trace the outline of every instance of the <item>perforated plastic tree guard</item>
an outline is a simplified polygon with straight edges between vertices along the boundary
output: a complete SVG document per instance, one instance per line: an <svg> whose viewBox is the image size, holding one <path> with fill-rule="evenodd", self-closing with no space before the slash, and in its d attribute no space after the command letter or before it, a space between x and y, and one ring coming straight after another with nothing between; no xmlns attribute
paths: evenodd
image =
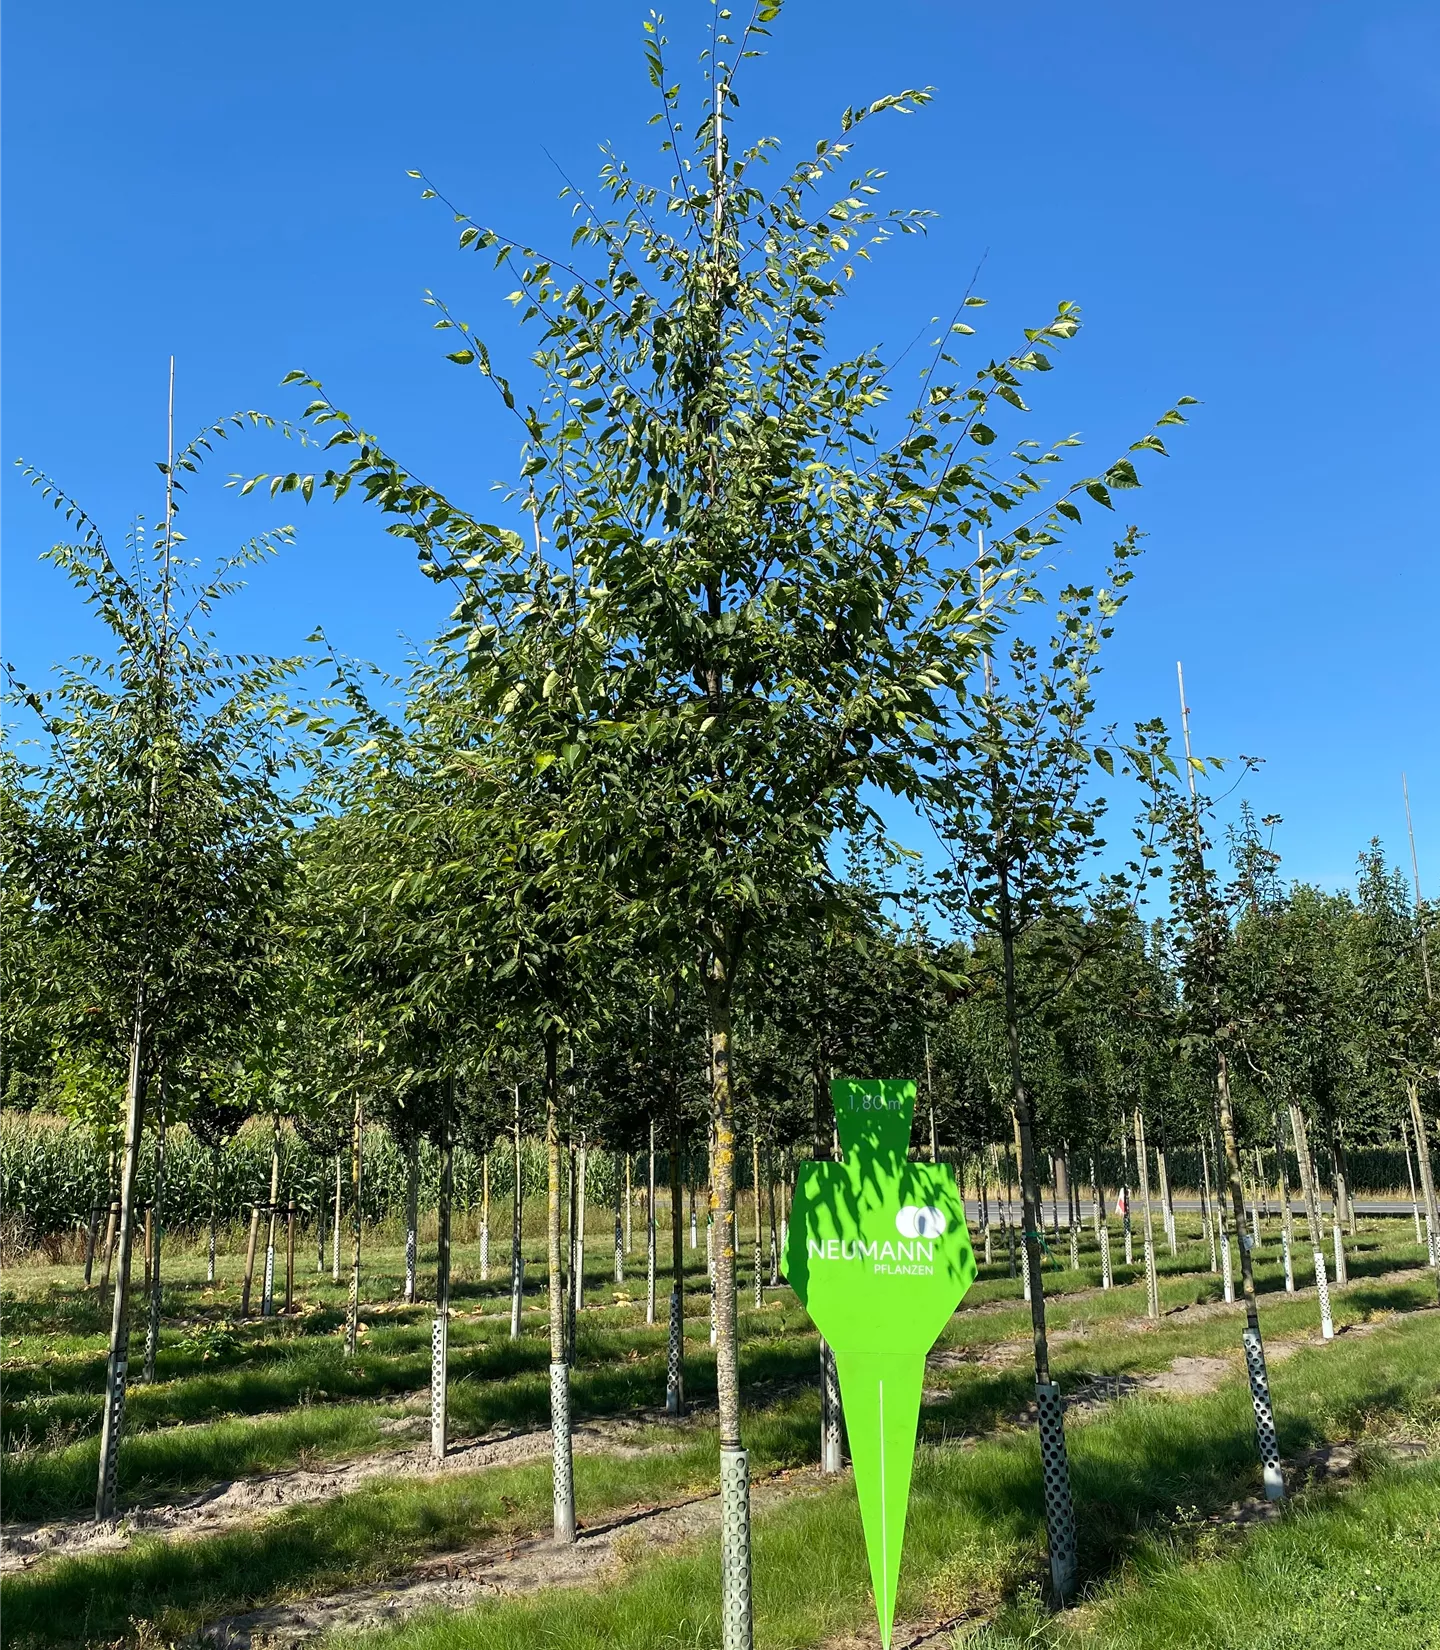
<svg viewBox="0 0 1440 1650"><path fill-rule="evenodd" d="M832 1082L831 1091L844 1161L799 1163L783 1268L788 1281L835 1352L882 1642L890 1645L926 1355L977 1274L960 1195L950 1167L907 1161L916 1088L911 1080L847 1080Z"/></svg>

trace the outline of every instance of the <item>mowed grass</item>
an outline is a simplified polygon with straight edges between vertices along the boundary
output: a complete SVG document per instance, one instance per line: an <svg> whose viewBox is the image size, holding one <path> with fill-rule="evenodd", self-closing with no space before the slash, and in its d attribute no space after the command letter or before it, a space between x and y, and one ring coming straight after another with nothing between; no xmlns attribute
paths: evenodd
<svg viewBox="0 0 1440 1650"><path fill-rule="evenodd" d="M6 1584L6 1635L22 1646L114 1639L134 1616L166 1637L183 1637L204 1621L272 1599L396 1575L422 1554L473 1545L491 1535L546 1527L549 1510L549 1469L541 1463L447 1480L366 1488L323 1505L295 1508L239 1532L188 1543L143 1540L124 1553L49 1562ZM1259 1488L1248 1390L1238 1376L1220 1392L1194 1400L1131 1399L1069 1433L1084 1577L1094 1585L1164 1549L1164 1533L1191 1531L1199 1517ZM1043 1577L1043 1526L1038 1457L1033 1433L1015 1431L970 1448L922 1448L917 1458L900 1602L900 1617L1024 1614ZM420 1620L367 1641L386 1650L459 1650L459 1646L718 1644L718 1559L712 1541L670 1556L648 1559L604 1593L557 1594ZM1276 1405L1287 1455L1338 1438L1404 1433L1440 1437L1440 1312L1388 1321L1371 1334L1301 1351L1273 1371ZM844 1483L757 1519L755 1577L760 1645L798 1649L863 1626L872 1608L853 1489ZM709 1432L657 1433L680 1447L658 1457L577 1459L582 1514L714 1486L715 1442ZM813 1459L817 1405L810 1393L746 1417L756 1472Z"/></svg>
<svg viewBox="0 0 1440 1650"><path fill-rule="evenodd" d="M1085 1606L1049 1621L1032 1609L1006 1610L1004 1619L963 1640L973 1650L1272 1650L1433 1650L1440 1642L1440 1461L1376 1467L1363 1485L1345 1492L1313 1496L1276 1525L1229 1539L1209 1532L1188 1541L1149 1543L1128 1563L1124 1577Z"/></svg>
<svg viewBox="0 0 1440 1650"><path fill-rule="evenodd" d="M1158 1550L1158 1539L1259 1488L1249 1394L1239 1381L1224 1391L1193 1401L1135 1398L1070 1434L1072 1477L1079 1514L1082 1576L1096 1590ZM1029 1433L991 1441L969 1450L923 1448L916 1459L897 1619L955 1618L1024 1623L1026 1637L1004 1632L990 1643L1044 1645L1063 1630L1037 1612L1045 1573L1038 1445ZM671 1556L639 1559L626 1579L598 1592L556 1592L453 1612L432 1611L395 1627L344 1638L348 1650L506 1650L555 1645L571 1650L649 1650L661 1644L708 1650L720 1643L718 1545L707 1539ZM762 1650L809 1650L840 1634L873 1630L873 1606L854 1490L842 1485L822 1496L785 1505L756 1521L754 1551L755 1640ZM1276 1371L1276 1396L1287 1450L1323 1442L1331 1424L1354 1425L1367 1434L1436 1424L1440 1315L1426 1313L1351 1342L1302 1352ZM1268 1619L1322 1620L1330 1637L1273 1639L1232 1618L1225 1638L1148 1636L1146 1603L1119 1588L1095 1613L1130 1638L1055 1638L1055 1644L1212 1644L1246 1650L1264 1645L1432 1645L1412 1621L1408 1639L1345 1637L1349 1604L1343 1586L1328 1598L1323 1570L1299 1599L1270 1598ZM1344 1583L1359 1588L1369 1551L1381 1550L1395 1528L1435 1545L1433 1513L1406 1513L1408 1479L1396 1478L1393 1498L1370 1522L1362 1509L1351 1527ZM1382 1589L1393 1579L1397 1613L1434 1594L1433 1579L1410 1559L1371 1580ZM1277 1548L1277 1561L1306 1564L1327 1538L1312 1540L1309 1560L1302 1557L1309 1513L1303 1510L1262 1540L1295 1544ZM1225 1586L1261 1594L1264 1568L1232 1581L1218 1580L1206 1606L1219 1630L1227 1627ZM1180 1632L1186 1615L1178 1608L1168 1618Z"/></svg>
<svg viewBox="0 0 1440 1650"><path fill-rule="evenodd" d="M386 1447L384 1424L412 1411L428 1385L428 1312L391 1303L374 1306L356 1357L345 1357L338 1310L319 1304L297 1318L215 1327L211 1320L165 1331L155 1385L131 1387L120 1469L123 1501L191 1491L235 1477L318 1463ZM30 1519L80 1511L93 1497L102 1357L97 1350L6 1368L6 1517ZM548 1414L547 1354L540 1317L533 1315L520 1342L510 1342L505 1324L481 1306L459 1312L452 1327L450 1411L456 1436L545 1424ZM573 1390L577 1416L598 1417L656 1404L664 1394L664 1330L644 1326L639 1303L613 1297L611 1305L582 1313ZM1178 1348L1117 1324L1143 1312L1143 1285L1133 1281L1080 1297L1087 1272L1047 1271L1055 1331L1085 1332L1084 1342L1057 1349L1055 1372L1068 1388L1089 1374L1123 1374L1165 1367ZM743 1383L806 1381L814 1374L817 1343L793 1296L781 1289L762 1310L742 1309ZM926 1437L989 1430L1029 1400L1030 1378L1020 1366L948 1377L952 1400L926 1416ZM952 1320L940 1345L977 1349L1027 1335L1029 1314L999 1262ZM1338 1322L1423 1303L1426 1274L1417 1271L1414 1283L1355 1284L1335 1297ZM1161 1253L1162 1305L1171 1312L1218 1297L1218 1279L1181 1268L1209 1259L1194 1242L1177 1258ZM1352 1245L1356 1277L1375 1276L1413 1259L1388 1222ZM714 1395L714 1368L705 1316L687 1320L687 1387L699 1401ZM1267 1333L1299 1333L1314 1322L1314 1302L1271 1293L1264 1304ZM1237 1334L1227 1312L1185 1342L1185 1352L1233 1351ZM90 1302L67 1302L73 1324Z"/></svg>

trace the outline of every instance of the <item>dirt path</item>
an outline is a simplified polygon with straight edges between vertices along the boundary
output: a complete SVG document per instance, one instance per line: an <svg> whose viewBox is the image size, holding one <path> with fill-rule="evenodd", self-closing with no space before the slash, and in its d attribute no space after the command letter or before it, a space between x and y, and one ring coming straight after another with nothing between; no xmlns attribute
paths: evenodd
<svg viewBox="0 0 1440 1650"><path fill-rule="evenodd" d="M458 1611L483 1599L526 1594L549 1588L599 1585L636 1560L673 1549L674 1545L713 1533L719 1526L720 1510L718 1493L653 1508L634 1508L580 1531L573 1546L558 1546L548 1538L535 1537L468 1551L436 1556L402 1578L296 1602L276 1604L211 1623L202 1630L202 1639L222 1650L249 1650L256 1645L281 1646L305 1640L321 1633L383 1626L435 1605ZM752 1484L752 1510L759 1516L784 1500L822 1494L832 1485L806 1468Z"/></svg>
<svg viewBox="0 0 1440 1650"><path fill-rule="evenodd" d="M0 1573L26 1568L45 1557L119 1550L141 1535L160 1535L187 1540L209 1536L293 1505L330 1500L375 1479L427 1478L518 1464L549 1455L551 1432L546 1428L502 1434L453 1448L442 1463L434 1462L427 1446L372 1453L328 1467L294 1469L226 1482L187 1497L130 1508L114 1525L98 1526L88 1517L4 1526ZM607 1453L618 1456L637 1456L679 1447L661 1442L638 1443L645 1421L624 1419L580 1424L574 1430L574 1449L579 1453ZM414 1431L428 1427L428 1418L414 1417Z"/></svg>

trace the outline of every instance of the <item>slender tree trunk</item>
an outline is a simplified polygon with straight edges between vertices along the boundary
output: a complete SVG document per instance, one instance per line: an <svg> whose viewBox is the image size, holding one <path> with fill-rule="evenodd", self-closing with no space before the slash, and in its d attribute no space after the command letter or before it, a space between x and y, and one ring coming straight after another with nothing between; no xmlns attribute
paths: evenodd
<svg viewBox="0 0 1440 1650"><path fill-rule="evenodd" d="M1142 1195L1143 1246L1147 1291L1147 1316L1154 1321L1160 1317L1158 1282L1150 1192L1148 1153L1141 1107L1137 1106L1134 1111L1134 1123L1137 1176Z"/></svg>
<svg viewBox="0 0 1440 1650"><path fill-rule="evenodd" d="M166 1124L164 1079L163 1072L157 1086L158 1108L153 1206L154 1218L153 1256L149 1289L147 1330L142 1379L145 1384L154 1384L160 1330L161 1310L161 1253L163 1236L165 1152L166 1148Z"/></svg>
<svg viewBox="0 0 1440 1650"><path fill-rule="evenodd" d="M87 1235L87 1242L83 1281L84 1286L87 1290L92 1284L93 1267L102 1205L93 1205L90 1211ZM1415 1210L1418 1235L1418 1203ZM209 1282L213 1282L213 1268ZM1407 1167L1409 1161L1407 1149Z"/></svg>
<svg viewBox="0 0 1440 1650"><path fill-rule="evenodd" d="M1332 1234L1335 1258L1336 1287L1341 1288L1348 1285L1348 1265L1343 1239L1343 1230L1347 1200L1346 1184L1342 1158L1336 1141L1332 1138L1330 1145L1333 1181L1332 1212Z"/></svg>
<svg viewBox="0 0 1440 1650"><path fill-rule="evenodd" d="M684 1236L683 1231L684 1211L681 1180L683 1143L678 1090L677 1086L672 1094L669 1155L671 1219L671 1264L672 1280L667 1357L666 1411L678 1419L684 1412Z"/></svg>
<svg viewBox="0 0 1440 1650"><path fill-rule="evenodd" d="M624 1189L625 1203L625 1253L628 1255L633 1252L633 1198L632 1175L632 1154L627 1151L625 1157Z"/></svg>
<svg viewBox="0 0 1440 1650"><path fill-rule="evenodd" d="M346 1326L346 1354L353 1357L356 1353L358 1341L363 1222L363 1104L361 1096L357 1090L354 1110L352 1134L352 1262Z"/></svg>
<svg viewBox="0 0 1440 1650"><path fill-rule="evenodd" d="M431 1459L443 1460L447 1454L448 1434L448 1325L451 1284L451 1233L453 1190L453 1118L455 1081L452 1077L447 1080L440 1130L440 1167L437 1214L437 1258L436 1311L432 1326L431 1403Z"/></svg>
<svg viewBox="0 0 1440 1650"><path fill-rule="evenodd" d="M1122 1224L1125 1263L1128 1267L1133 1264L1133 1225L1131 1213L1131 1178L1129 1164L1129 1144L1122 1111L1121 1129L1122 1175L1122 1197L1123 1201Z"/></svg>
<svg viewBox="0 0 1440 1650"><path fill-rule="evenodd" d="M754 1265L753 1288L754 1303L757 1310L763 1306L762 1237L762 1222L760 1176L760 1151L758 1131L752 1131L752 1183L754 1243Z"/></svg>
<svg viewBox="0 0 1440 1650"><path fill-rule="evenodd" d="M1206 1144L1202 1134L1200 1148L1203 1180L1202 1193L1202 1221L1203 1233L1209 1244L1211 1260L1210 1269L1213 1274L1219 1272L1219 1263L1209 1168L1209 1158Z"/></svg>
<svg viewBox="0 0 1440 1650"><path fill-rule="evenodd" d="M938 1152L931 1057L928 1033L928 1027L924 1033L924 1052L926 1073L930 1160L932 1164L938 1163Z"/></svg>
<svg viewBox="0 0 1440 1650"><path fill-rule="evenodd" d="M273 1120L271 1177L267 1217L267 1235L262 1288L262 1317L273 1316L274 1306L275 1252L276 1227L278 1208L280 1141L280 1124L278 1114Z"/></svg>
<svg viewBox="0 0 1440 1650"><path fill-rule="evenodd" d="M123 1428L128 1368L129 1334L128 1303L136 1190L146 1094L148 1049L146 992L143 981L137 986L132 1018L127 1085L126 1120L121 1171L118 1228L118 1254L100 1446L95 1520L105 1523L114 1518L116 1509L118 1452Z"/></svg>
<svg viewBox="0 0 1440 1650"><path fill-rule="evenodd" d="M219 1188L220 1184L220 1148L218 1144L211 1148L211 1167L210 1208L207 1265L207 1285L215 1284Z"/></svg>
<svg viewBox="0 0 1440 1650"><path fill-rule="evenodd" d="M1290 1185L1286 1158L1278 1112L1271 1111L1277 1162L1277 1187L1280 1206L1282 1234L1282 1254L1286 1292L1295 1293L1294 1250L1294 1231L1290 1197Z"/></svg>
<svg viewBox="0 0 1440 1650"><path fill-rule="evenodd" d="M732 1082L732 982L728 960L713 952L705 979L710 1038L713 1136L711 1208L714 1224L716 1368L722 1491L722 1574L727 1650L749 1650L751 1581L749 1462L741 1441L736 1282L735 1162L736 1144Z"/></svg>
<svg viewBox="0 0 1440 1650"><path fill-rule="evenodd" d="M1437 1206L1436 1185L1432 1167L1426 1123L1420 1104L1418 1084L1412 1079L1407 1084L1411 1121L1416 1143L1416 1153L1425 1201L1428 1236L1429 1265L1436 1271L1437 1296L1440 1296L1440 1210Z"/></svg>
<svg viewBox="0 0 1440 1650"><path fill-rule="evenodd" d="M342 1156L338 1151L335 1158L335 1184L334 1207L332 1227L332 1283L339 1285L340 1275L341 1231L342 1219Z"/></svg>
<svg viewBox="0 0 1440 1650"><path fill-rule="evenodd" d="M545 1078L547 1181L547 1272L548 1276L554 1539L562 1544L574 1543L576 1524L569 1404L569 1365L567 1357L566 1294L562 1272L561 1151L558 1108L557 1033L552 1026L545 1033Z"/></svg>
<svg viewBox="0 0 1440 1650"><path fill-rule="evenodd" d="M1323 1247L1322 1229L1312 1163L1309 1156L1307 1132L1302 1112L1298 1104L1291 1101L1289 1108L1292 1133L1311 1241L1317 1293L1321 1316L1322 1339L1333 1339L1334 1331Z"/></svg>
<svg viewBox="0 0 1440 1650"><path fill-rule="evenodd" d="M1227 1304L1234 1302L1233 1260L1230 1240L1229 1219L1226 1208L1224 1184L1221 1178L1221 1167L1225 1160L1225 1152L1221 1136L1217 1133L1215 1144L1216 1148L1216 1220L1220 1253L1223 1299ZM1243 1220L1239 1232L1243 1238Z"/></svg>
<svg viewBox="0 0 1440 1650"><path fill-rule="evenodd" d="M1050 1373L1040 1233L1041 1218L1038 1173L1030 1103L1022 1069L1013 926L1008 878L1003 866L999 879L999 923L1004 975L1004 1009L1012 1112L1019 1141L1019 1166L1024 1226L1023 1239L1028 1268L1043 1486L1052 1587L1056 1600L1064 1604L1073 1594L1076 1582L1077 1554L1075 1524L1064 1433L1062 1400Z"/></svg>
<svg viewBox="0 0 1440 1650"><path fill-rule="evenodd" d="M407 1154L405 1274L403 1300L409 1304L416 1300L418 1259L418 1230L420 1175L420 1139L417 1131L409 1140Z"/></svg>
<svg viewBox="0 0 1440 1650"><path fill-rule="evenodd" d="M575 1289L574 1296L576 1313L584 1308L588 1174L588 1144L582 1135L577 1161L574 1278ZM572 1330L572 1361L574 1355Z"/></svg>
<svg viewBox="0 0 1440 1650"><path fill-rule="evenodd" d="M287 1253L286 1264L285 1313L290 1314L293 1308L293 1298L295 1267L296 1203L292 1195L287 1201Z"/></svg>
<svg viewBox="0 0 1440 1650"><path fill-rule="evenodd" d="M655 1205L656 1183L655 1150L655 1121L653 1115L649 1122L646 1181L646 1259L647 1271L646 1324L653 1325L656 1320L656 1294L657 1238Z"/></svg>
<svg viewBox="0 0 1440 1650"><path fill-rule="evenodd" d="M482 1283L488 1282L489 1269L490 1219L490 1152L487 1147L482 1156L482 1211L479 1237L480 1255L480 1279Z"/></svg>
<svg viewBox="0 0 1440 1650"><path fill-rule="evenodd" d="M1252 1245L1244 1231L1244 1213L1239 1154L1235 1134L1227 1062L1223 1046L1217 1052L1217 1099L1232 1205L1240 1238L1241 1271L1247 1326L1241 1337L1249 1377L1265 1495L1271 1501L1283 1499L1285 1491L1279 1463L1278 1443L1268 1385L1268 1374L1259 1322L1252 1256Z"/></svg>
<svg viewBox="0 0 1440 1650"><path fill-rule="evenodd" d="M260 1205L257 1201L252 1207L252 1211L243 1280L240 1313L242 1319L249 1318L255 1259L257 1249L260 1214Z"/></svg>
<svg viewBox="0 0 1440 1650"><path fill-rule="evenodd" d="M513 1180L511 1264L511 1307L510 1338L517 1339L520 1334L523 1303L523 1181L521 1147L520 1091L517 1084L514 1093L513 1145Z"/></svg>
<svg viewBox="0 0 1440 1650"><path fill-rule="evenodd" d="M576 1327L575 1294L577 1233L576 1228L577 1200L576 1169L576 1153L573 1141L567 1141L565 1161L566 1179L566 1216L567 1232L565 1290L566 1314L567 1356L569 1364L573 1366L575 1359Z"/></svg>
<svg viewBox="0 0 1440 1650"><path fill-rule="evenodd" d="M1178 1252L1173 1201L1168 1171L1167 1155L1162 1146L1156 1149L1156 1158L1162 1208L1162 1222L1165 1229L1169 1251L1173 1258Z"/></svg>
<svg viewBox="0 0 1440 1650"><path fill-rule="evenodd" d="M1101 1263L1102 1290L1109 1290L1113 1284L1108 1222L1108 1211L1105 1191L1097 1176L1095 1157L1091 1156L1090 1169L1094 1202L1094 1222Z"/></svg>
<svg viewBox="0 0 1440 1650"><path fill-rule="evenodd" d="M317 1251L316 1276L323 1275L326 1231L326 1201L323 1185L317 1182L315 1203Z"/></svg>
<svg viewBox="0 0 1440 1650"><path fill-rule="evenodd" d="M776 1216L775 1163L772 1155L769 1165L770 1172L767 1176L767 1197L770 1240L769 1251L769 1282L771 1287L779 1287L779 1272L778 1268L780 1248Z"/></svg>
<svg viewBox="0 0 1440 1650"><path fill-rule="evenodd" d="M1421 1223L1420 1205L1417 1193L1414 1169L1410 1150L1408 1122L1402 1118L1401 1125L1402 1149L1406 1165L1416 1244L1423 1249L1427 1247ZM86 1281L89 1282L88 1267Z"/></svg>

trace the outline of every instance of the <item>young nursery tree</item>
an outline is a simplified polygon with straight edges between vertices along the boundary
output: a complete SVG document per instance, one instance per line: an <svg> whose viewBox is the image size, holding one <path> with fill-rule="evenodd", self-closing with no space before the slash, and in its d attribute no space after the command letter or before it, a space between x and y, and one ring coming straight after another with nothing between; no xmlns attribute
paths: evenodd
<svg viewBox="0 0 1440 1650"><path fill-rule="evenodd" d="M46 756L26 771L27 830L11 847L13 873L26 888L47 946L59 972L48 988L87 1029L86 1043L124 1058L126 1113L120 1192L118 1263L103 1414L96 1518L112 1518L129 1361L129 1283L142 1131L151 1090L168 1063L191 1059L248 1016L269 971L291 813L281 778L290 754L275 720L276 700L295 662L226 657L202 628L219 599L237 588L236 573L286 543L287 531L258 538L204 578L182 555L175 508L180 476L193 470L223 426L214 426L164 466L165 508L158 530L138 521L130 537L128 571L113 557L98 527L42 474L26 471L79 534L48 552L107 630L110 654L77 660L48 691L16 690L41 730Z"/></svg>
<svg viewBox="0 0 1440 1650"><path fill-rule="evenodd" d="M415 544L426 571L463 584L458 631L513 749L568 771L585 820L583 846L673 969L699 978L709 1022L716 1248L726 1646L749 1645L748 1461L741 1442L735 1302L733 1021L737 975L754 934L799 883L820 879L828 840L865 818L867 785L910 795L976 651L979 622L970 572L976 528L1006 518L988 553L999 598L986 623L1019 598L1034 560L1078 512L1071 495L1139 485L1129 456L1045 505L1044 470L1061 456L1026 443L996 463L994 412L1025 409L1019 385L1078 330L1078 311L1067 302L1012 355L968 371L956 353L966 297L930 355L913 401L899 400L894 367L874 348L840 359L826 341L832 314L877 243L924 227L925 212L877 212L878 172L846 175L857 126L885 110L916 110L931 94L912 89L843 113L839 130L767 190L762 177L776 140L737 150L729 137L736 74L780 9L761 0L741 33L717 6L704 62L708 90L687 152L658 20L648 23L647 53L670 180L652 188L610 154L600 176L606 208L567 188L578 220L566 258L515 245L492 227L457 213L461 246L489 255L510 274L522 322L536 330L531 393L514 389L484 344L436 298L439 326L460 331L451 359L487 379L521 426L520 486L512 499L527 530L485 524L406 472L311 380L310 420L347 461L319 476L275 476L271 490L363 490Z"/></svg>

